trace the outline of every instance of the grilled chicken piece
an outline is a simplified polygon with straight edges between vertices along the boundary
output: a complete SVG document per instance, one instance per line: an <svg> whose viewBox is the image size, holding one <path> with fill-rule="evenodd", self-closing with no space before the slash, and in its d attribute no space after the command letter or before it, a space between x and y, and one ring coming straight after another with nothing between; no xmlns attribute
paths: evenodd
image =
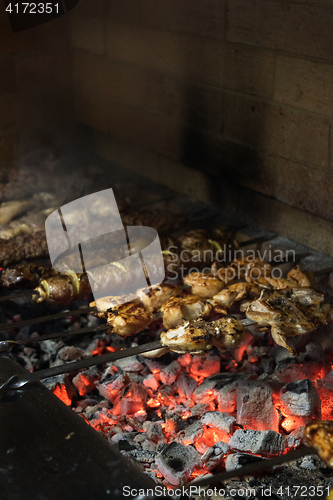
<svg viewBox="0 0 333 500"><path fill-rule="evenodd" d="M223 260L225 250L229 251L230 249L234 249L238 247L237 241L233 238L231 233L225 229L221 228L210 231L203 229L190 230L179 238L181 251L188 253L191 260L193 259L193 263L199 264L212 263L218 254L219 260Z"/></svg>
<svg viewBox="0 0 333 500"><path fill-rule="evenodd" d="M166 284L162 284L153 290L145 289L139 289L136 295L132 294L127 296L113 296L101 298L91 303L91 307L98 305L99 310L96 314L97 317L102 317L107 319L107 323L112 327L110 332L116 333L124 338L138 333L148 326L151 322L155 320L154 311L157 311L164 302L174 295L180 293L180 289L175 286Z"/></svg>
<svg viewBox="0 0 333 500"><path fill-rule="evenodd" d="M160 309L163 315L163 323L166 329L177 327L186 321L194 320L200 318L209 316L213 310L213 306L201 298L194 295L188 295L181 297L172 297L163 304Z"/></svg>
<svg viewBox="0 0 333 500"><path fill-rule="evenodd" d="M157 287L152 289L147 288L137 289L136 293L140 299L141 302L147 311L156 311L170 298L181 294L181 289L176 286L168 284L162 284Z"/></svg>
<svg viewBox="0 0 333 500"><path fill-rule="evenodd" d="M208 274L199 272L193 272L184 277L183 282L187 285L192 287L191 292L195 295L202 298L208 298L212 297L220 291L224 286L224 282L222 281L211 273Z"/></svg>
<svg viewBox="0 0 333 500"><path fill-rule="evenodd" d="M161 333L161 341L162 345L167 347L171 350L178 353L188 352L192 354L202 354L212 348L213 344L223 351L234 348L238 346L245 333L245 329L241 322L231 317L227 317L211 322L206 322L201 319L189 322L178 327Z"/></svg>
<svg viewBox="0 0 333 500"><path fill-rule="evenodd" d="M13 287L19 288L20 287L33 287L37 286L40 281L51 277L59 274L54 268L46 267L41 264L33 263L28 263L7 268L2 271L0 281L1 286L8 287L8 288Z"/></svg>
<svg viewBox="0 0 333 500"><path fill-rule="evenodd" d="M314 287L315 285L315 278L313 274L309 272L305 271L302 272L299 265L297 265L292 269L291 269L287 275L287 279L294 281L298 284L299 287Z"/></svg>
<svg viewBox="0 0 333 500"><path fill-rule="evenodd" d="M137 334L149 325L155 318L152 312L147 311L140 302L138 299L130 302L120 304L105 312L102 317L106 317L108 325L110 325L111 329L108 333L115 333L124 338Z"/></svg>
<svg viewBox="0 0 333 500"><path fill-rule="evenodd" d="M249 298L258 298L260 295L260 287L255 284L243 282L239 282L231 285L227 288L214 295L213 300L223 305L228 309L232 306L234 302Z"/></svg>
<svg viewBox="0 0 333 500"><path fill-rule="evenodd" d="M306 441L309 446L313 446L316 450L319 456L331 467L333 467L333 422L329 420L325 421L317 421L309 423L305 428L304 433L304 437Z"/></svg>
<svg viewBox="0 0 333 500"><path fill-rule="evenodd" d="M315 329L318 324L326 324L329 305L321 306L324 296L312 289L306 288L296 289L295 288L277 291L263 290L259 298L251 303L246 311L246 316L250 319L257 321L260 326L271 325L271 333L273 338L276 343L288 349L291 354L295 354L287 343L287 338L302 334L309 333Z"/></svg>

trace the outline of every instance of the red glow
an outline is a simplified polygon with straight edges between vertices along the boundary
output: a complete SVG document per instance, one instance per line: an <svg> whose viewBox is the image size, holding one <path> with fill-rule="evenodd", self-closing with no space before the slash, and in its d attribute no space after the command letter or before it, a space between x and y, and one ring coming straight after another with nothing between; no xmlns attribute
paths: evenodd
<svg viewBox="0 0 333 500"><path fill-rule="evenodd" d="M112 346L108 346L106 347L107 351L112 352L116 352L118 349L119 351L119 349Z"/></svg>
<svg viewBox="0 0 333 500"><path fill-rule="evenodd" d="M220 441L228 441L229 437L226 432L216 428L209 428L204 425L204 431L201 437L196 440L195 445L196 449L201 453L204 453L207 449L211 447L216 443Z"/></svg>
<svg viewBox="0 0 333 500"><path fill-rule="evenodd" d="M61 384L60 386L60 384L56 386L56 388L52 391L65 405L70 406L72 401L71 400L68 395L65 385Z"/></svg>

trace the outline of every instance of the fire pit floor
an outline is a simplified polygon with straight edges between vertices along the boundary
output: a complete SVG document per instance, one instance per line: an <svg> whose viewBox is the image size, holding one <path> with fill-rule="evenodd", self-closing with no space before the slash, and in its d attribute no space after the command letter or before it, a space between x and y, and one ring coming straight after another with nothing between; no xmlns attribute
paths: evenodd
<svg viewBox="0 0 333 500"><path fill-rule="evenodd" d="M304 426L314 418L333 419L333 325L329 324L314 333L293 338L290 342L297 353L293 358L286 349L276 345L268 332L250 326L241 345L232 352L221 353L215 349L205 356L169 353L158 359L150 359L140 355L85 370L79 373L72 373L45 380L45 385L67 405L108 441L138 465L155 484L174 489L190 481L207 474L236 469L250 461L268 458L291 450L301 445ZM203 496L201 491L191 491L191 498L248 498L254 499L324 498L328 488L333 484L333 473L318 457L308 457L293 463L277 468L269 474L260 474L241 480L229 480L222 486L211 487L212 491ZM139 334L125 340L115 335L96 334L48 341L14 349L14 353L28 371L56 365L158 339L162 328L161 321L157 320L152 326ZM2 333L2 338L26 338L66 329L97 325L98 320L90 314L68 316L53 323L27 326L15 331L10 328ZM333 261L296 243L266 233L267 241L259 246L260 251L294 249L296 254L310 253L300 264L311 271L331 266ZM174 193L166 193L164 188L163 195L169 194L168 207L181 210L188 205L203 212L206 216L194 224L216 226L226 224L240 227L241 223L230 216ZM16 321L64 310L43 304L33 306L29 298L21 298L10 302L1 309L1 322ZM328 295L333 295L330 274L318 279L318 287ZM241 239L252 238L264 233L246 226L239 235ZM71 305L70 310L88 306L86 299ZM240 312L236 307L229 312L240 318Z"/></svg>

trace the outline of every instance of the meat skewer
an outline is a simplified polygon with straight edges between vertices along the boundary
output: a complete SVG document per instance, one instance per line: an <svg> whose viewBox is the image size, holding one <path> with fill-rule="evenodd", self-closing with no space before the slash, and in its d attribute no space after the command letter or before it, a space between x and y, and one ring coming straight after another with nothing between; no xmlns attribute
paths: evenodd
<svg viewBox="0 0 333 500"><path fill-rule="evenodd" d="M60 366L39 370L35 372L29 373L19 376L14 376L7 380L0 388L0 398L9 391L19 389L28 384L61 374L79 370L93 366L115 361L130 356L141 354L163 348L165 348L160 340L150 343L128 348L118 351L95 356L78 361L70 362ZM209 335L210 339L215 337L220 349L227 350L230 339L230 334L229 330L223 332L221 320L216 323L212 322L209 334L205 329L205 335ZM248 320L243 320L244 325L253 324ZM4 348L6 351L6 344L9 341L4 341ZM220 332L215 330L220 328Z"/></svg>
<svg viewBox="0 0 333 500"><path fill-rule="evenodd" d="M277 344L286 348L292 354L294 354L293 350L287 343L287 338L302 334L310 333L320 324L326 324L330 306L327 304L323 304L324 295L310 288L293 288L282 290L263 290L259 298L251 303L246 310L246 314L247 318L257 321L260 326L271 326L271 333L274 340Z"/></svg>

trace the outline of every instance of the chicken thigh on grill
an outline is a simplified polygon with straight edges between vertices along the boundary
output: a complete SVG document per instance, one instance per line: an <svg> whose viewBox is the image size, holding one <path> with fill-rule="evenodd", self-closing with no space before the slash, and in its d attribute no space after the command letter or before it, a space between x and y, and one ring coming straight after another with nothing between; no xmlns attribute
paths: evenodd
<svg viewBox="0 0 333 500"><path fill-rule="evenodd" d="M327 321L327 315L330 308L329 304L322 304L324 295L310 288L293 288L282 290L263 290L259 298L251 303L246 310L246 317L257 322L261 326L271 326L271 333L273 338L276 343L288 349L291 354L294 354L293 350L287 343L287 338L312 332L318 324L325 324Z"/></svg>

